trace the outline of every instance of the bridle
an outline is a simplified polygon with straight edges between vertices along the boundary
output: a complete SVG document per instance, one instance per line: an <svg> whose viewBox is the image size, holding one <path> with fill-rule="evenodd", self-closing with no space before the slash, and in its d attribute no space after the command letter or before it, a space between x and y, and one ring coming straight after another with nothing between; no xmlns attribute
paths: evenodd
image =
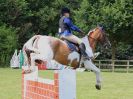
<svg viewBox="0 0 133 99"><path fill-rule="evenodd" d="M99 35L102 37L97 38L97 39L91 36L94 31L95 33L95 29L91 31L91 32L87 34L88 38L90 38L94 40L96 42L100 42L103 47L107 46L111 47L110 41L108 39L106 34L105 33L104 29L102 27L98 27L99 31L98 33L102 33Z"/></svg>
<svg viewBox="0 0 133 99"><path fill-rule="evenodd" d="M95 41L100 41L88 35L87 36Z"/></svg>

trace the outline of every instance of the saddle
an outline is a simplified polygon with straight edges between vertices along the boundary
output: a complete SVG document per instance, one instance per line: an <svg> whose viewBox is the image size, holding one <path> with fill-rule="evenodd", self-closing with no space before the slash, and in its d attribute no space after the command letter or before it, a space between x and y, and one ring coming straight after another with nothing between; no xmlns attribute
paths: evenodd
<svg viewBox="0 0 133 99"><path fill-rule="evenodd" d="M89 61L90 58L86 52L86 47L84 43L79 44L81 45L77 44L76 44L72 42L65 39L62 41L66 42L67 45L71 52L75 51L79 53L80 57L80 60L82 55L84 58L84 59L88 59Z"/></svg>

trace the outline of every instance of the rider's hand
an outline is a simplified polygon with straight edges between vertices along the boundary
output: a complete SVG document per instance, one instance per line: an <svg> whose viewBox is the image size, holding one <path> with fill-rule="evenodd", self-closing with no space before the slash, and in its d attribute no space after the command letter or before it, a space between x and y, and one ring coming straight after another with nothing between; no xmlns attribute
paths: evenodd
<svg viewBox="0 0 133 99"><path fill-rule="evenodd" d="M81 29L80 32L82 35L86 35L85 34Z"/></svg>

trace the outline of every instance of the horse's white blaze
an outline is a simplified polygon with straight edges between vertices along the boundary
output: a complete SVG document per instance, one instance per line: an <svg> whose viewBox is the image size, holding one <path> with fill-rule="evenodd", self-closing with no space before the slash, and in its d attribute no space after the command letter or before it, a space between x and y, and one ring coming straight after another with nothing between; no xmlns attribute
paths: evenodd
<svg viewBox="0 0 133 99"><path fill-rule="evenodd" d="M68 55L68 60L70 60L70 65L73 61L74 60L80 61L79 60L79 56L80 58L79 53L78 53L74 51Z"/></svg>

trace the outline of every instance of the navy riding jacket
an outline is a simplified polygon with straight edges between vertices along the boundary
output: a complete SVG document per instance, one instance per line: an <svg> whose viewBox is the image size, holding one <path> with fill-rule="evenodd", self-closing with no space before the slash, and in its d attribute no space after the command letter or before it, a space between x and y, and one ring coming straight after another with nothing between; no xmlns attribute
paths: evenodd
<svg viewBox="0 0 133 99"><path fill-rule="evenodd" d="M65 17L63 21L64 25L65 23L69 29L65 29L63 32L59 32L59 34L64 36L68 36L72 34L72 31L82 32L81 31L77 26L73 24L71 19L67 17Z"/></svg>

